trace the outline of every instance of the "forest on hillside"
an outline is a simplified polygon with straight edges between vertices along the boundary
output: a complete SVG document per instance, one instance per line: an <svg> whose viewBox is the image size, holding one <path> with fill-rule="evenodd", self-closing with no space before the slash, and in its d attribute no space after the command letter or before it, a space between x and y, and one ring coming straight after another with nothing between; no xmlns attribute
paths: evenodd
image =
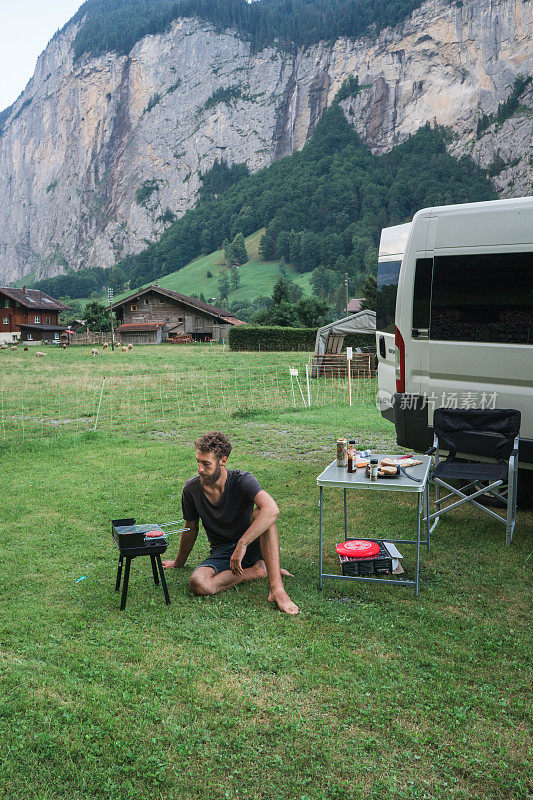
<svg viewBox="0 0 533 800"><path fill-rule="evenodd" d="M446 152L446 131L426 125L402 144L382 156L374 156L346 120L339 106L335 105L323 114L311 139L303 149L236 183L214 199L199 203L168 228L159 241L137 255L125 258L119 264L134 286L180 269L200 254L214 251L238 233L247 236L263 227L267 229L262 251L265 260L281 258L294 265L299 272L309 272L319 267L348 273L354 283L358 283L361 275L375 266L375 252L382 227L407 221L420 208L434 205L495 199L496 194L483 172L468 158L456 160Z"/></svg>
<svg viewBox="0 0 533 800"><path fill-rule="evenodd" d="M111 51L126 55L141 37L162 33L177 17L196 17L211 23L219 30L231 29L250 41L253 50L260 50L269 45L290 49L295 46L307 46L322 40L334 40L342 36L359 37L365 34L375 35L384 27L397 25L421 4L422 0L259 0L249 3L244 0L86 0L70 22L83 21L74 43L75 57L100 54Z"/></svg>
<svg viewBox="0 0 533 800"><path fill-rule="evenodd" d="M202 176L206 187L195 207L169 226L159 241L138 254L124 258L104 277L102 270L85 270L39 281L36 287L55 296L88 296L106 283L119 292L128 280L131 289L182 268L197 256L215 251L239 234L246 237L264 227L266 231L261 243L261 254L264 260L280 259L293 265L299 273L312 272L311 283L317 296L328 296L328 287L339 285L339 275L348 274L350 286L361 288L368 274L375 271L381 227L407 222L419 208L435 205L496 199L496 194L484 173L468 158L457 160L446 152L446 130L427 125L387 154L374 156L346 120L337 103L323 114L310 140L303 149L250 176L222 162L215 162L213 170Z"/></svg>

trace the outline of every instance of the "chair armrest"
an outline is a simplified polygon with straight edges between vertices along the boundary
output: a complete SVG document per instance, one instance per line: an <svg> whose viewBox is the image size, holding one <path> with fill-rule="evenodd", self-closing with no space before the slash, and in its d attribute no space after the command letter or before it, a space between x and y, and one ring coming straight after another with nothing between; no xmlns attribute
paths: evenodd
<svg viewBox="0 0 533 800"><path fill-rule="evenodd" d="M425 455L430 455L434 454L437 450L437 447L435 446L430 447L425 453Z"/></svg>
<svg viewBox="0 0 533 800"><path fill-rule="evenodd" d="M511 453L510 456L510 458L514 458L514 457L518 456L518 449L516 448L514 448Z"/></svg>

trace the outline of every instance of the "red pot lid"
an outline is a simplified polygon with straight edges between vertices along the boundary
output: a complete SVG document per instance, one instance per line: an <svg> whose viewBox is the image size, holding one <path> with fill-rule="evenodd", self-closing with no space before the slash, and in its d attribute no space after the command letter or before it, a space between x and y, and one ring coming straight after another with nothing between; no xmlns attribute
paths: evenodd
<svg viewBox="0 0 533 800"><path fill-rule="evenodd" d="M375 542L364 540L349 540L347 541L336 545L336 550L339 555L347 557L356 557L354 558L370 557L378 554L380 550L380 546Z"/></svg>

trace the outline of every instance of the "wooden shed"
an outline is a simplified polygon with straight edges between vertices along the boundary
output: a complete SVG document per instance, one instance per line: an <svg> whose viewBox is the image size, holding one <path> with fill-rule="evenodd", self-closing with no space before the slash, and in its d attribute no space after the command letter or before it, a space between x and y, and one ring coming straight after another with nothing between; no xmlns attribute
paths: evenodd
<svg viewBox="0 0 533 800"><path fill-rule="evenodd" d="M189 337L194 341L217 341L221 339L227 339L230 327L245 323L232 316L228 311L154 284L132 294L125 298L114 303L113 308L116 313L118 325L117 330L123 343L142 344L159 343L173 337Z"/></svg>

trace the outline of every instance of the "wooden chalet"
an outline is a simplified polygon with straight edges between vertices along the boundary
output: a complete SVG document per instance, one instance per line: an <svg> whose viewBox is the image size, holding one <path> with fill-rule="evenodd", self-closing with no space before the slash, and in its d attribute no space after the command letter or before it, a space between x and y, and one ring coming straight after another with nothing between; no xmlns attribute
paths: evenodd
<svg viewBox="0 0 533 800"><path fill-rule="evenodd" d="M19 340L27 344L38 344L45 340L53 341L59 343L61 334L66 328L58 324L58 315L69 307L41 291L28 288L0 287L0 343L11 343Z"/></svg>
<svg viewBox="0 0 533 800"><path fill-rule="evenodd" d="M112 305L117 317L117 331L123 344L154 344L167 340L188 341L216 341L227 339L230 327L244 323L231 315L228 311L168 289L153 285L134 293Z"/></svg>

